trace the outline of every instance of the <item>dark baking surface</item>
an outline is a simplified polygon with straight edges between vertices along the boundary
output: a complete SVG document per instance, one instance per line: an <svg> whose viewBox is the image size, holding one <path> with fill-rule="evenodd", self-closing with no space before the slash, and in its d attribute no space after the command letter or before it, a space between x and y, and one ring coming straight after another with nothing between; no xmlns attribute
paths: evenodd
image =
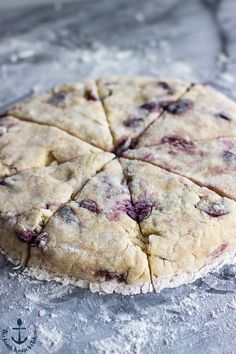
<svg viewBox="0 0 236 354"><path fill-rule="evenodd" d="M221 1L207 0L169 0L165 1L119 0L80 0L63 6L41 6L34 8L0 10L0 113L16 100L44 90L56 84L86 77L96 77L113 74L133 75L138 74L179 77L187 80L209 82L235 99L236 49L235 33L236 27L236 4L234 0ZM182 286L177 289L164 291L160 294L152 294L129 296L92 294L88 291L70 286L33 280L21 274L0 256L0 332L7 327L14 327L18 317L22 318L24 325L31 329L35 325L38 330L38 340L31 352L36 354L53 353L186 353L236 353L235 321L236 317L236 266L228 266L191 285ZM0 354L10 353L0 337Z"/></svg>

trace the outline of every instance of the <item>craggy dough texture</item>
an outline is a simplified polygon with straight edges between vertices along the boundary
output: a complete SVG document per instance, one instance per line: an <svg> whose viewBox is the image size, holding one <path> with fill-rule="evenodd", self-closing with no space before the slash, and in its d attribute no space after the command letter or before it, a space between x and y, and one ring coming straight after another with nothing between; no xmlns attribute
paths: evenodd
<svg viewBox="0 0 236 354"><path fill-rule="evenodd" d="M21 121L15 118L9 116L0 119L0 177L4 177L25 169L35 167L41 167L64 162L76 157L90 153L99 153L101 150L62 131L56 128L41 125L28 122Z"/></svg>
<svg viewBox="0 0 236 354"><path fill-rule="evenodd" d="M36 122L56 126L70 133L103 149L108 150L112 149L112 139L104 112L100 100L99 100L96 86L94 80L85 80L82 81L60 86L43 95L35 97L16 106L9 112L14 116Z"/></svg>
<svg viewBox="0 0 236 354"><path fill-rule="evenodd" d="M236 103L207 86L186 84L176 80L162 80L154 78L123 78L112 77L95 81L87 80L58 87L50 92L17 105L8 116L0 117L0 249L12 260L24 264L28 258L28 264L35 274L48 272L51 276L90 285L91 290L110 292L135 293L152 289L151 281L157 291L165 287L176 286L193 280L221 263L236 252ZM116 155L105 151L113 149Z"/></svg>
<svg viewBox="0 0 236 354"><path fill-rule="evenodd" d="M130 202L130 196L119 161L114 160L105 167L101 172L91 179L77 195L75 200L63 206L49 222L45 229L47 236L47 250L33 249L29 264L64 275L69 275L73 278L100 282L114 279L119 282L143 284L150 281L147 257L144 251L145 246L137 223L127 215L126 209Z"/></svg>
<svg viewBox="0 0 236 354"><path fill-rule="evenodd" d="M214 261L216 257L220 256L222 252L231 252L235 250L236 244L236 203L226 198L222 198L215 193L205 188L200 187L183 177L167 172L162 169L140 161L128 161L122 159L122 165L130 185L133 201L144 200L152 203L152 211L149 217L141 221L141 228L143 236L148 238L148 250L154 287L159 277L165 277L169 278L169 282L177 276L191 274L199 272L201 268ZM224 215L218 216L212 214L216 213L221 210Z"/></svg>
<svg viewBox="0 0 236 354"><path fill-rule="evenodd" d="M207 186L222 195L236 200L236 138L223 138L192 142L184 141L178 138L173 138L168 142L151 146L126 151L124 156L133 159L137 159L142 161L146 161L170 171L174 172L189 178L190 179L201 185Z"/></svg>
<svg viewBox="0 0 236 354"><path fill-rule="evenodd" d="M40 234L48 220L52 215L60 206L68 201L87 181L92 176L102 168L104 164L113 159L113 154L101 152L100 154L90 154L73 160L60 165L22 171L21 173L8 177L1 181L0 186L0 223L1 227L0 240L0 246L4 253L8 254L14 261L19 260L23 261L26 257L27 251L27 243L23 243L24 240L30 242L32 236L36 237ZM38 241L41 241L39 235Z"/></svg>

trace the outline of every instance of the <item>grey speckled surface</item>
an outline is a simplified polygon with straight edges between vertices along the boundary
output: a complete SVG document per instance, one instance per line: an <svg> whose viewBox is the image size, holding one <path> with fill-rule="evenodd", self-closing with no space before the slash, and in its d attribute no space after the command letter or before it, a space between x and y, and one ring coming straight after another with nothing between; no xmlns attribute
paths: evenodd
<svg viewBox="0 0 236 354"><path fill-rule="evenodd" d="M33 9L5 10L0 12L0 108L33 91L37 93L56 84L88 76L95 77L113 74L147 74L161 76L173 76L191 80L210 82L235 99L236 49L235 32L236 22L235 13L236 5L234 0L221 1L175 0L160 1L122 0L113 1L109 0L91 1L80 0L74 3L56 7L49 5ZM36 281L21 274L1 257L0 262L0 330L15 326L17 318L21 316L29 334L35 325L39 333L37 343L29 352L37 354L52 353L184 353L236 353L235 321L236 317L236 267L228 267L190 285L156 294L152 294L124 297L117 295L103 296L70 286ZM0 354L10 353L0 339Z"/></svg>

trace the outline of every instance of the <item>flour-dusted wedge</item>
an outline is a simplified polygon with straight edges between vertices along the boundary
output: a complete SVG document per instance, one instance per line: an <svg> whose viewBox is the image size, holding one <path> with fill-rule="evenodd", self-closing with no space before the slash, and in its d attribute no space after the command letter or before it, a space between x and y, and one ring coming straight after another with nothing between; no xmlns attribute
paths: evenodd
<svg viewBox="0 0 236 354"><path fill-rule="evenodd" d="M25 122L9 116L0 119L0 177L7 176L27 168L45 166L64 162L76 157L90 153L98 153L102 151L87 143L64 132L59 129L29 122Z"/></svg>
<svg viewBox="0 0 236 354"><path fill-rule="evenodd" d="M61 207L50 220L44 230L45 249L37 248L32 249L29 265L58 275L71 278L75 281L81 279L94 283L100 283L100 285L92 284L90 289L105 289L106 292L117 291L125 292L125 290L135 292L146 291L150 289L150 280L148 264L145 248L136 219L136 215L133 209L128 188L124 179L123 172L119 162L114 160L106 165L103 170L90 180L78 194L73 201Z"/></svg>
<svg viewBox="0 0 236 354"><path fill-rule="evenodd" d="M121 161L130 189L134 206L138 215L142 233L148 240L148 252L152 278L154 286L157 291L166 287L171 287L194 280L210 269L224 261L230 254L235 253L236 241L236 203L213 192L208 189L200 187L183 177L165 171L148 163L137 161L122 160Z"/></svg>
<svg viewBox="0 0 236 354"><path fill-rule="evenodd" d="M177 135L187 140L196 140L216 138L220 136L228 137L232 136L236 136L236 103L207 85L196 84L191 87L190 90L177 101L170 104L170 100L162 107L167 111L154 124L150 126L140 139L137 145L138 147L149 146L160 143L165 136L172 135Z"/></svg>
<svg viewBox="0 0 236 354"><path fill-rule="evenodd" d="M162 167L167 170L174 172L189 178L199 184L214 190L220 194L236 200L236 138L222 138L192 142L186 140L179 136L174 135L164 136L161 144L136 149L127 151L124 156L131 158L149 162L155 165Z"/></svg>
<svg viewBox="0 0 236 354"><path fill-rule="evenodd" d="M44 247L45 239L41 232L48 220L57 209L79 191L89 178L95 174L109 161L113 158L113 154L102 152L99 154L92 154L86 155L60 165L26 170L13 176L0 180L0 225L1 229L0 236L0 247L1 251L9 256L12 260L24 262L27 257L27 253L28 245L32 247Z"/></svg>
<svg viewBox="0 0 236 354"><path fill-rule="evenodd" d="M124 148L131 143L131 139L135 138L153 121L162 114L163 110L162 106L162 102L173 101L177 100L180 96L184 94L188 86L187 84L178 80L160 80L156 78L140 77L110 77L98 80L97 84L100 96L103 102L107 117L116 146L121 149L124 144Z"/></svg>
<svg viewBox="0 0 236 354"><path fill-rule="evenodd" d="M94 80L85 80L82 81L64 85L57 87L49 92L40 96L37 96L15 106L10 112L14 116L28 120L58 127L94 145L106 150L112 149L112 138L103 108L98 96L97 89Z"/></svg>

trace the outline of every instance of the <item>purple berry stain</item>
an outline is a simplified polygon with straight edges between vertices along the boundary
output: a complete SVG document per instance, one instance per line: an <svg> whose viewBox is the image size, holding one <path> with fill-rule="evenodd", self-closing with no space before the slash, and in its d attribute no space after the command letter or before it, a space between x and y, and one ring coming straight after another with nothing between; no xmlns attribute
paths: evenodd
<svg viewBox="0 0 236 354"><path fill-rule="evenodd" d="M225 241L224 243L223 243L213 251L210 255L212 258L216 258L218 257L224 252L228 245Z"/></svg>
<svg viewBox="0 0 236 354"><path fill-rule="evenodd" d="M81 201L77 201L77 204L81 207L87 209L93 213L98 214L101 212L101 211L97 203L94 201L90 199L85 199Z"/></svg>
<svg viewBox="0 0 236 354"><path fill-rule="evenodd" d="M187 99L180 99L177 101L163 101L159 103L160 107L169 113L175 115L179 114L179 115L184 113L193 108L193 103L191 100Z"/></svg>
<svg viewBox="0 0 236 354"><path fill-rule="evenodd" d="M234 162L236 162L236 155L232 152L228 150L224 150L221 155L221 156L225 163L229 165Z"/></svg>
<svg viewBox="0 0 236 354"><path fill-rule="evenodd" d="M16 234L19 239L24 242L28 244L32 247L39 247L41 243L46 241L46 235L42 233L41 235L36 229L32 229L34 230L28 230L16 231Z"/></svg>
<svg viewBox="0 0 236 354"><path fill-rule="evenodd" d="M230 212L223 203L217 202L212 202L210 203L205 205L203 209L207 214L213 217L218 217L226 215L230 213Z"/></svg>
<svg viewBox="0 0 236 354"><path fill-rule="evenodd" d="M124 200L126 201L121 202L117 209L126 213L129 217L138 222L140 222L147 218L151 215L152 209L152 204L150 201L144 200L140 200L133 203L129 200Z"/></svg>
<svg viewBox="0 0 236 354"><path fill-rule="evenodd" d="M133 118L129 118L127 119L123 122L124 126L131 128L135 128L133 129L140 127L143 123L143 118L139 117L135 117Z"/></svg>
<svg viewBox="0 0 236 354"><path fill-rule="evenodd" d="M195 149L195 147L194 143L183 138L177 135L167 135L169 136L164 136L161 141L161 143L165 144L166 143L178 150L191 151Z"/></svg>
<svg viewBox="0 0 236 354"><path fill-rule="evenodd" d="M147 102L140 106L141 109L144 109L151 113L154 112L160 112L161 110L161 108L159 104L154 102Z"/></svg>
<svg viewBox="0 0 236 354"><path fill-rule="evenodd" d="M140 222L147 218L151 215L152 209L152 203L148 201L143 200L139 200L134 203L134 208L136 216L138 222Z"/></svg>

